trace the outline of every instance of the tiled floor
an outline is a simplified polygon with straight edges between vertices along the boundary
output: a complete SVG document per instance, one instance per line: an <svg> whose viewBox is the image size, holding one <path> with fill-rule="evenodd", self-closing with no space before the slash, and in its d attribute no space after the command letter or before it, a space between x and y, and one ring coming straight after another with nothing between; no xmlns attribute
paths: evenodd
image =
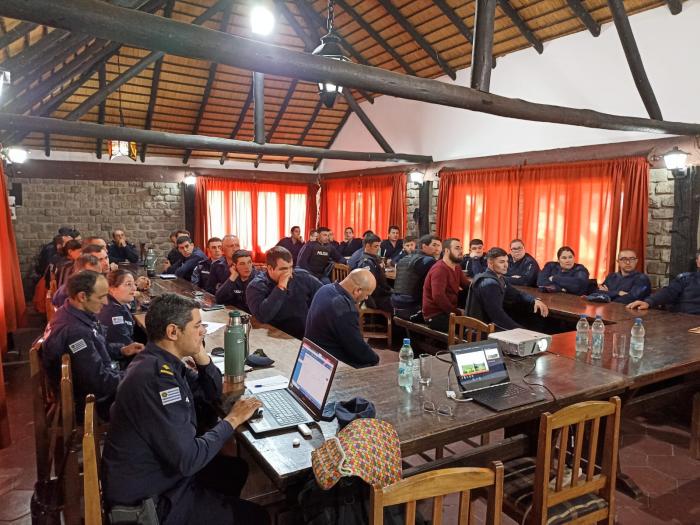
<svg viewBox="0 0 700 525"><path fill-rule="evenodd" d="M641 499L635 500L617 492L617 523L624 525L700 524L700 462L688 456L689 427L687 415L673 409L667 409L662 412L623 420L620 455L622 468L641 488L645 494ZM22 352L16 362L5 364L5 376L8 395L8 409L12 430L13 444L0 452L0 525L31 523L29 507L35 476L35 461L32 417L28 378L28 365ZM17 334L17 347L26 349L39 331L28 329ZM445 499L446 523L453 523L457 510L455 497ZM388 351L380 351L382 363L396 361L396 353ZM477 504L477 523L483 523L484 505ZM510 525L515 523L506 518L503 524Z"/></svg>

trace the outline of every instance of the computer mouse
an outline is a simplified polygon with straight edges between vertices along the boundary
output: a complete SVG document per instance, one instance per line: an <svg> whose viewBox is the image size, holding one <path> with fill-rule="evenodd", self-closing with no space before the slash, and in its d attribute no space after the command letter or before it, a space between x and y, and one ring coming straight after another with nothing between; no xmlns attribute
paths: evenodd
<svg viewBox="0 0 700 525"><path fill-rule="evenodd" d="M222 347L216 347L212 349L211 354L218 357L223 357L225 354L224 348Z"/></svg>
<svg viewBox="0 0 700 525"><path fill-rule="evenodd" d="M252 419L258 419L263 417L263 407L259 407L254 413L252 417Z"/></svg>

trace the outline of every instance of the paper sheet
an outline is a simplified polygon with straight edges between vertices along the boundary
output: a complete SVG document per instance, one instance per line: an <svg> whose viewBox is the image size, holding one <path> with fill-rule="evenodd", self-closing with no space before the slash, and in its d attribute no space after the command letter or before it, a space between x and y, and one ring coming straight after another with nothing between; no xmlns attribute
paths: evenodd
<svg viewBox="0 0 700 525"><path fill-rule="evenodd" d="M210 322L205 322L202 324L206 324L206 334L209 335L226 326L226 324L224 323Z"/></svg>
<svg viewBox="0 0 700 525"><path fill-rule="evenodd" d="M246 380L245 385L252 395L271 390L275 390L286 387L289 383L289 379L280 375L275 375L269 377L258 379L252 379Z"/></svg>

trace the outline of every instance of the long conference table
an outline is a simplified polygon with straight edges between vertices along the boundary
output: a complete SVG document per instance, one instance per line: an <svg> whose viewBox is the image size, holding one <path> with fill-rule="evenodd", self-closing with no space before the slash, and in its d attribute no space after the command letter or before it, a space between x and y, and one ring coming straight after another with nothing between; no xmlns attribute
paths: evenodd
<svg viewBox="0 0 700 525"><path fill-rule="evenodd" d="M400 438L402 454L405 457L499 429L506 429L506 439L499 443L486 446L482 455L475 451L471 463L514 457L528 450L532 454L536 436L525 439L517 432L524 428L536 431L539 415L580 401L623 396L623 412L653 407L656 401L700 392L700 335L689 333L689 329L700 325L700 317L659 311L631 311L616 303L594 304L575 296L563 294L537 294L549 307L551 316L572 321L584 313L591 319L600 314L606 323L605 347L601 359L592 359L589 352L576 354L574 332L554 335L550 351L531 357L505 360L509 373L515 383L542 391L546 397L542 401L499 412L492 411L475 403L457 403L446 399L449 364L434 357L432 381L428 387L419 386L416 377L412 391L407 391L397 385L397 363L359 369L340 364L328 400L345 400L360 396L374 402L378 417L393 424ZM277 490L286 493L308 478L311 465L311 452L337 433L337 422L311 424L312 438L301 440L300 446L294 448L293 440L302 436L295 430L256 435L246 425L236 434L241 448L258 464ZM247 381L276 375L289 376L301 342L274 327L251 319L250 350L261 348L275 361L274 367L254 370L247 373ZM635 317L644 318L646 333L644 356L638 360L612 357L612 332L628 333ZM214 298L181 279L163 280L155 278L151 290L152 295L173 292L197 298L203 306L214 304ZM453 417L435 415L422 409L425 401L452 405ZM693 432L691 448L697 454L700 401L697 393L693 411ZM228 316L227 309L202 312L204 322L226 323ZM207 349L223 345L223 328L205 337ZM226 395L236 397L242 395L242 389L225 385ZM659 386L658 390L639 395L645 388ZM452 390L457 388L453 373L449 378ZM524 289L536 295L536 290Z"/></svg>

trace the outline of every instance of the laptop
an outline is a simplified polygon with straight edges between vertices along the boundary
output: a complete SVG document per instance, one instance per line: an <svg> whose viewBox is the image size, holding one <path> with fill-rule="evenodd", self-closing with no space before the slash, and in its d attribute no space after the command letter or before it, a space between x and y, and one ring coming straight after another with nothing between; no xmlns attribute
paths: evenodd
<svg viewBox="0 0 700 525"><path fill-rule="evenodd" d="M338 364L338 360L327 352L309 340L305 338L302 343L287 387L260 393L255 395L263 404L263 410L262 417L248 420L248 424L253 432L259 434L292 427L320 420Z"/></svg>
<svg viewBox="0 0 700 525"><path fill-rule="evenodd" d="M511 382L503 357L498 347L498 342L493 339L481 342L462 344L450 346L450 351L457 379L464 398L470 397L476 402L496 411L502 411L546 399L544 394L528 388L524 388Z"/></svg>

